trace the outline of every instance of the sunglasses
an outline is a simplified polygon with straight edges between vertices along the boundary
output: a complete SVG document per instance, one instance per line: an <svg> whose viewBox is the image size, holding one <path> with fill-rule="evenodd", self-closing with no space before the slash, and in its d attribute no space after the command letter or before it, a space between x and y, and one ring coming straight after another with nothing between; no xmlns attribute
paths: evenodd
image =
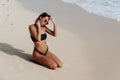
<svg viewBox="0 0 120 80"><path fill-rule="evenodd" d="M48 24L48 20L44 20L44 22Z"/></svg>

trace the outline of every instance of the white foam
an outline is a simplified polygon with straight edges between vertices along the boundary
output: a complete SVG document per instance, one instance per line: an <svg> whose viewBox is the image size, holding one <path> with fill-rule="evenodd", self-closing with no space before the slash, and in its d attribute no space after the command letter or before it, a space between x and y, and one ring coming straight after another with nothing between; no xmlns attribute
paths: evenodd
<svg viewBox="0 0 120 80"><path fill-rule="evenodd" d="M102 16L114 19L118 21L120 21L120 1L118 0L62 0L62 1L74 4L78 5L78 6L83 8L87 11L91 13L92 13Z"/></svg>

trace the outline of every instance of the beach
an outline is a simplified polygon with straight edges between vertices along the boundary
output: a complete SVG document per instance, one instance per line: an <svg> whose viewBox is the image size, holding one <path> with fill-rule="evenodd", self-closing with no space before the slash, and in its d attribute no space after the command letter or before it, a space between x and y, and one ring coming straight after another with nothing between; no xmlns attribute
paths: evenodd
<svg viewBox="0 0 120 80"><path fill-rule="evenodd" d="M120 23L118 21L93 14L87 12L83 9L75 5L71 4L65 3L59 0L50 0L52 1L46 0L11 0L1 0L0 7L0 80L55 80L119 80L120 78L119 76L120 72L120 62L119 64L120 58ZM34 24L35 20L39 15L39 14L43 12L47 12L53 16L57 24L58 32L58 33L57 37L53 37L49 35L48 34L47 42L50 51L54 53L57 57L58 56L63 63L63 67L62 68L58 68L55 70L51 70L44 67L32 61L32 53L34 46L32 41L31 41L29 32L28 27L30 24ZM53 28L51 23L47 26L51 29Z"/></svg>

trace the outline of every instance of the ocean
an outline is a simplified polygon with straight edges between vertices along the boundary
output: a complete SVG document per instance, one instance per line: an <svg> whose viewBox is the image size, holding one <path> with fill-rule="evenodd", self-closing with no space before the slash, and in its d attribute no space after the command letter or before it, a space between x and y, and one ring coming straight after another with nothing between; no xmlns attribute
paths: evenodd
<svg viewBox="0 0 120 80"><path fill-rule="evenodd" d="M99 15L99 16L103 16L109 18L119 21L120 21L120 0L62 0L62 1L73 4L78 5L80 7L81 7L87 11L87 12Z"/></svg>

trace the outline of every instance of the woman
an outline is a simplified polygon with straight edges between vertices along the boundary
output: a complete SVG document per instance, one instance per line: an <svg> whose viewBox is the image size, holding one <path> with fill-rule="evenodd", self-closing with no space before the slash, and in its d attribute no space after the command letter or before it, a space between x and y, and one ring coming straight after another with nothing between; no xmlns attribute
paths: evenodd
<svg viewBox="0 0 120 80"><path fill-rule="evenodd" d="M62 62L51 52L50 52L48 47L46 43L47 34L45 33L47 33L55 37L56 37L57 33L57 28L55 22L51 16L45 12L41 14L40 15L37 19L36 18L35 24L30 25L29 28L30 33L32 41L33 41L35 48L34 46L33 54L32 56L35 61L42 65L51 69L56 69L58 67L62 67ZM50 20L53 24L53 28L54 27L53 31L51 30L46 26L49 22Z"/></svg>

